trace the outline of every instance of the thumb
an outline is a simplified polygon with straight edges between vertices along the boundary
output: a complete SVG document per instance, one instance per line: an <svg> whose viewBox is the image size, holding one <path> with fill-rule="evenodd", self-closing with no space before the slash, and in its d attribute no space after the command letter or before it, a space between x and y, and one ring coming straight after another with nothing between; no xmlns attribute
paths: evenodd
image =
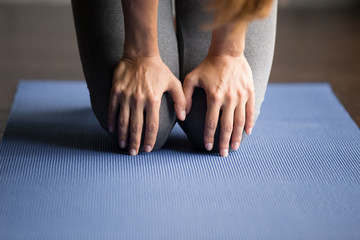
<svg viewBox="0 0 360 240"><path fill-rule="evenodd" d="M168 91L171 95L174 102L174 106L177 117L179 120L184 121L186 117L186 108L187 104L186 100L180 81L177 79L173 79L173 80L169 87Z"/></svg>

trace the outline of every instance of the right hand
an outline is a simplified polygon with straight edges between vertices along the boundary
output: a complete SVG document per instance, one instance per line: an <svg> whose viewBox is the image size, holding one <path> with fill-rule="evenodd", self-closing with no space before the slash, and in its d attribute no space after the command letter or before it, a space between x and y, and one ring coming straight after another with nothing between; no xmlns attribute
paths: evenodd
<svg viewBox="0 0 360 240"><path fill-rule="evenodd" d="M121 148L129 147L129 155L137 155L139 150L141 140L143 124L143 112L146 111L146 128L144 142L144 150L149 153L155 144L159 125L159 112L163 93L167 91L171 94L174 104L176 114L179 120L185 120L186 114L186 100L180 82L163 62L159 56L153 56L149 57L139 57L131 58L123 57L114 71L113 84L110 97L108 116L108 126L110 133L115 130L116 119L118 119L118 143ZM130 135L129 142L127 142L129 133ZM116 116L119 108L119 116Z"/></svg>

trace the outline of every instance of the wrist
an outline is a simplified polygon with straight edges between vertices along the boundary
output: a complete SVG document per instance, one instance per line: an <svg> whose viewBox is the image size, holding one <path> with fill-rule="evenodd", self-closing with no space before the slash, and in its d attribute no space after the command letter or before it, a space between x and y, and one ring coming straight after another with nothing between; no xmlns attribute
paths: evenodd
<svg viewBox="0 0 360 240"><path fill-rule="evenodd" d="M219 56L217 55L227 55L231 56L236 57L243 55L245 47L246 24L236 28L232 25L223 26L213 30L212 35L211 44L207 55Z"/></svg>
<svg viewBox="0 0 360 240"><path fill-rule="evenodd" d="M140 57L147 57L158 56L160 55L157 41L157 37L150 34L142 33L138 32L141 34L138 34L132 33L130 37L128 34L125 38L124 48L123 55L129 58Z"/></svg>
<svg viewBox="0 0 360 240"><path fill-rule="evenodd" d="M124 46L123 58L124 57L131 59L141 57L155 57L160 56L159 51L157 47L141 48L139 48L131 46Z"/></svg>

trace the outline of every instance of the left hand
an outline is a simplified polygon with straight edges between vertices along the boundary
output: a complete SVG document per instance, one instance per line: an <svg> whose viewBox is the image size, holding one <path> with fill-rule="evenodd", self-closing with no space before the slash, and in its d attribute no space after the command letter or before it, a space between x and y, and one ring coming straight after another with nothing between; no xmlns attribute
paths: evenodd
<svg viewBox="0 0 360 240"><path fill-rule="evenodd" d="M227 156L229 151L229 144L231 139L231 148L235 150L239 148L244 127L247 134L251 134L252 129L254 122L255 99L253 79L251 69L244 55L239 56L223 55L208 55L201 64L186 76L183 85L184 93L187 100L187 113L191 111L192 95L195 87L200 87L205 90L207 98L207 110L205 122L204 139L205 148L209 151L212 150L214 143L214 137L218 122L220 109L222 113L220 122L221 126L219 144L220 156Z"/></svg>

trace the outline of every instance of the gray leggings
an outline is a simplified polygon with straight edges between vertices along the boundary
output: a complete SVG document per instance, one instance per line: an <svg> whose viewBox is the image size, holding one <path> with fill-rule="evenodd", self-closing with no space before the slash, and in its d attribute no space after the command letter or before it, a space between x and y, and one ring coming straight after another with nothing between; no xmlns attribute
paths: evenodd
<svg viewBox="0 0 360 240"><path fill-rule="evenodd" d="M107 121L109 101L113 72L122 55L125 36L123 14L120 0L72 0L72 4L79 49L84 73L89 91L92 108L102 127L107 131ZM172 72L182 81L187 74L202 62L206 55L211 39L211 32L201 30L204 24L211 22L212 15L204 11L204 0L176 0L176 14L177 32L174 31L171 0L159 0L158 13L158 43L162 59ZM265 19L252 22L249 26L246 39L245 55L252 69L255 89L255 121L260 113L260 106L263 101L271 68L274 49L276 22L277 1L274 1L274 6L270 16ZM180 124L193 146L198 149L205 149L203 139L206 109L206 95L203 89L197 88L194 92L191 112L187 116L186 121ZM159 130L154 150L161 148L166 141L176 121L172 100L167 92L162 97L160 112ZM214 142L214 151L218 151L218 143L220 126L217 127ZM117 141L116 132L111 136Z"/></svg>

